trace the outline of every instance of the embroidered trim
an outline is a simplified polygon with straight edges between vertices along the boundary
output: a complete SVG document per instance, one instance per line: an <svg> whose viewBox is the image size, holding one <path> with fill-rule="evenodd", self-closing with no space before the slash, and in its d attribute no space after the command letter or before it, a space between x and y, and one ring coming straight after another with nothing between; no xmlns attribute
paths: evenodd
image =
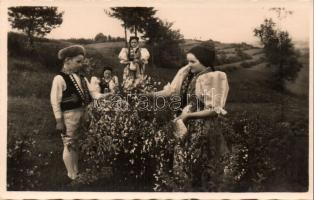
<svg viewBox="0 0 314 200"><path fill-rule="evenodd" d="M82 100L82 103L85 104L85 97L83 92L78 85L78 84L73 75L71 73L70 78L79 94Z"/></svg>

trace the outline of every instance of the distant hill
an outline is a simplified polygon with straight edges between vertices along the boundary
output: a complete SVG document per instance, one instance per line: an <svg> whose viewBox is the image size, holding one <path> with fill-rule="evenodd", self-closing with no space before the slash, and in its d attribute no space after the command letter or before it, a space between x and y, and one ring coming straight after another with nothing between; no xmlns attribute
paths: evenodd
<svg viewBox="0 0 314 200"><path fill-rule="evenodd" d="M245 43L224 43L217 41L212 41L215 45L217 52L217 56L218 60L216 64L216 68L223 71L232 71L245 68L261 72L270 70L266 66L263 50L261 48ZM26 64L21 65L17 64L9 65L15 68L21 67L25 69L26 67L35 71L42 70L56 71L61 67L56 57L58 50L73 43L62 40L39 39L39 37L36 41L37 45L38 53L34 61L31 57L25 58L29 63L38 63L34 65L29 64L25 65ZM113 66L118 74L122 74L122 69L117 58L121 48L125 46L125 42L105 42L106 43L81 44L86 47L88 57L92 57L98 61L98 66L96 70L98 73L103 66ZM304 76L309 72L308 51L309 42L304 41L297 41L295 44L296 48L300 49L302 56L301 60L304 66L305 66L300 73L301 79L299 79L294 83L288 83L289 88L292 88L293 92L297 91L298 94L304 94L307 92L308 76ZM14 63L19 63L19 54L24 55L29 55L25 47L22 43L25 43L26 39L24 35L16 33L9 33L8 41L10 48L9 54L13 56ZM203 42L204 41L189 39L185 39L181 46L185 52L194 46ZM165 78L156 73L156 76L167 81L169 78ZM168 76L171 77L174 72Z"/></svg>
<svg viewBox="0 0 314 200"><path fill-rule="evenodd" d="M301 49L309 49L309 43L310 45L309 41L301 40L297 40L299 41L293 41L294 44L296 48Z"/></svg>

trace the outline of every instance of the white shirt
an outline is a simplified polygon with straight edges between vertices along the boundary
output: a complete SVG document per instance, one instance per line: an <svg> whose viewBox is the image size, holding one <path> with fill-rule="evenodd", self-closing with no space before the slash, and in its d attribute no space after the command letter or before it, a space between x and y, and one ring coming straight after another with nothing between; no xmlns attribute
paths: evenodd
<svg viewBox="0 0 314 200"><path fill-rule="evenodd" d="M121 64L125 64L128 60L128 48L122 48L118 56L119 59ZM146 65L148 62L148 60L150 56L149 51L145 48L140 48L141 54L141 58L140 58Z"/></svg>

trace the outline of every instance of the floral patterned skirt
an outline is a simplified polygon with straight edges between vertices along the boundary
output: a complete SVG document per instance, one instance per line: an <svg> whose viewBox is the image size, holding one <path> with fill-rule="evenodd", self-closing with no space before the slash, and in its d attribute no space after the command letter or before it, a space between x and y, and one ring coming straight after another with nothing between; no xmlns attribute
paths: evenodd
<svg viewBox="0 0 314 200"><path fill-rule="evenodd" d="M122 85L123 91L130 91L137 87L141 82L143 78L143 76L139 71L139 66L140 65L136 64L136 70L130 70L129 68L130 66L128 65L125 67L123 76L123 80Z"/></svg>
<svg viewBox="0 0 314 200"><path fill-rule="evenodd" d="M177 143L174 148L174 153L173 170L175 179L181 180L182 185L182 189L187 188L197 191L215 191L219 190L219 185L223 178L224 174L224 167L223 160L229 154L229 149L224 138L222 131L221 116L218 117L204 120L205 119L192 120L187 123L188 132L187 136L184 140Z"/></svg>

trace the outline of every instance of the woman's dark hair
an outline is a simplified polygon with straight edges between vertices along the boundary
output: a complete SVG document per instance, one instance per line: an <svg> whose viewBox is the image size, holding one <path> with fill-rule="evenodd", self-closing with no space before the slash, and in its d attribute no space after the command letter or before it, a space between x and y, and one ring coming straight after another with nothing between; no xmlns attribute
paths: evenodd
<svg viewBox="0 0 314 200"><path fill-rule="evenodd" d="M192 54L199 60L201 64L212 69L212 71L215 71L214 64L216 56L215 48L214 46L210 44L204 43L199 45L198 45L190 49L187 53L191 53Z"/></svg>
<svg viewBox="0 0 314 200"><path fill-rule="evenodd" d="M132 40L136 40L138 42L139 41L139 37L135 36L131 36L129 39L129 44Z"/></svg>

